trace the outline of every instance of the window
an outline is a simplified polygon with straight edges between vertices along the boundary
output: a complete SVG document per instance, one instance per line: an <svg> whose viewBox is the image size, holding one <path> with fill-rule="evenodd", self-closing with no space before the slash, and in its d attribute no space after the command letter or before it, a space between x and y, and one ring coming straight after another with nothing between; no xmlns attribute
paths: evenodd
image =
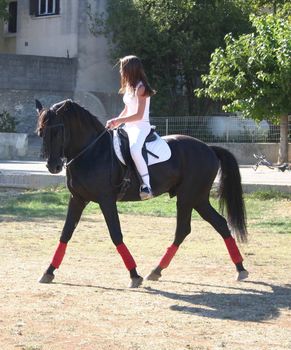
<svg viewBox="0 0 291 350"><path fill-rule="evenodd" d="M45 16L56 15L60 13L60 0L30 0L30 14L36 16Z"/></svg>
<svg viewBox="0 0 291 350"><path fill-rule="evenodd" d="M8 33L16 33L17 31L17 1L12 1L14 2L10 2L8 6L8 11L9 15L8 22Z"/></svg>

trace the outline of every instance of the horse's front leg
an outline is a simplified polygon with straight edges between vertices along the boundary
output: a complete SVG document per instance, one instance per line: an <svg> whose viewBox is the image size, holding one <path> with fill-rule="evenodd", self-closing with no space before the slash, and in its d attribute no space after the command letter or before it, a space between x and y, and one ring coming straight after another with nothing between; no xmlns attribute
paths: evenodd
<svg viewBox="0 0 291 350"><path fill-rule="evenodd" d="M68 210L65 223L63 228L59 242L50 265L43 275L39 280L40 283L49 283L53 281L54 277L54 273L55 269L59 268L62 261L66 252L67 244L71 238L74 231L80 219L81 215L83 211L86 206L86 202L71 196L69 201Z"/></svg>
<svg viewBox="0 0 291 350"><path fill-rule="evenodd" d="M124 243L123 240L118 213L116 204L116 200L107 198L99 202L100 207L104 216L111 238L126 267L130 274L131 281L129 285L130 288L135 288L139 287L142 283L143 279L137 272L136 268L137 266L130 252Z"/></svg>

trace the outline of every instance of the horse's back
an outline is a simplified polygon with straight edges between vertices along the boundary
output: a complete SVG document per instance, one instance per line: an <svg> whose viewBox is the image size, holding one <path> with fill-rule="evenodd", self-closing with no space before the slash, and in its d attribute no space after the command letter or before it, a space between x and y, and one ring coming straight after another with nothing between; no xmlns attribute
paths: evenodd
<svg viewBox="0 0 291 350"><path fill-rule="evenodd" d="M211 188L219 167L219 161L214 151L205 143L192 137L183 135L169 135L162 138L168 143L171 150L171 157L168 161L153 166L153 171L150 171L151 177L157 185L157 187L162 188L173 184L173 191L168 191L176 194L180 192L188 195L192 198L209 192Z"/></svg>
<svg viewBox="0 0 291 350"><path fill-rule="evenodd" d="M199 169L200 171L204 169L209 172L215 172L216 175L219 165L219 161L213 149L204 142L198 139L194 138L190 136L182 135L172 135L164 136L163 138L168 144L172 152L172 161L175 162L177 157L178 157L184 161L186 166L189 167L192 163L192 169Z"/></svg>

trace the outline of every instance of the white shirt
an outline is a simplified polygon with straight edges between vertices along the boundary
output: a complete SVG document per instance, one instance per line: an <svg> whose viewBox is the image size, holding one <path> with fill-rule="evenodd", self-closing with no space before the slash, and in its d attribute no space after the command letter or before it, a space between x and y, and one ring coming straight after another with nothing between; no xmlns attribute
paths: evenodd
<svg viewBox="0 0 291 350"><path fill-rule="evenodd" d="M127 108L127 114L128 116L133 115L137 113L138 105L138 100L137 91L139 87L143 85L142 82L139 82L133 92L131 89L127 88L124 95L123 96L123 101ZM145 122L149 122L149 113L150 101L150 97L149 95L146 99L145 109L143 115L142 119L132 122L127 122L131 125L136 123Z"/></svg>

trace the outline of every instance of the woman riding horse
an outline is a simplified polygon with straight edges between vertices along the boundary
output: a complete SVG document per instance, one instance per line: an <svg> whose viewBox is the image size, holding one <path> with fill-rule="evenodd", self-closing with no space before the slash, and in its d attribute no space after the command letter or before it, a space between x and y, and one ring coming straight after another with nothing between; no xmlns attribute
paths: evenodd
<svg viewBox="0 0 291 350"><path fill-rule="evenodd" d="M67 187L71 193L66 220L61 235L60 240L50 265L40 280L43 283L50 283L54 278L54 272L61 264L69 241L87 204L91 201L98 203L106 221L112 241L130 274L130 287L138 287L143 281L142 277L138 274L135 261L125 244L121 230L116 203L123 181L126 168L116 157L112 145L112 132L106 129L96 117L76 103L70 100L66 100L56 104L49 109L44 109L38 100L37 109L39 114L37 132L43 139L43 149L49 171L54 174L59 173L62 169L66 158ZM241 280L247 277L248 273L243 266L243 259L240 253L233 235L240 241L246 241L247 235L244 205L239 167L233 155L228 151L220 147L210 146L192 137L180 135L171 135L164 137L171 150L171 158L167 161L150 166L149 170L154 197L166 192L172 197L176 196L177 218L174 240L161 259L158 265L146 278L150 280L157 280L161 277L161 273L170 263L179 247L191 230L191 215L194 208L203 219L210 223L223 239L230 256L237 269L237 280ZM215 210L209 201L210 190L220 167L221 172L219 190L219 196L221 209L226 208L227 220ZM123 201L135 201L140 200L139 191L140 185L138 175L131 173L131 185L123 196Z"/></svg>

